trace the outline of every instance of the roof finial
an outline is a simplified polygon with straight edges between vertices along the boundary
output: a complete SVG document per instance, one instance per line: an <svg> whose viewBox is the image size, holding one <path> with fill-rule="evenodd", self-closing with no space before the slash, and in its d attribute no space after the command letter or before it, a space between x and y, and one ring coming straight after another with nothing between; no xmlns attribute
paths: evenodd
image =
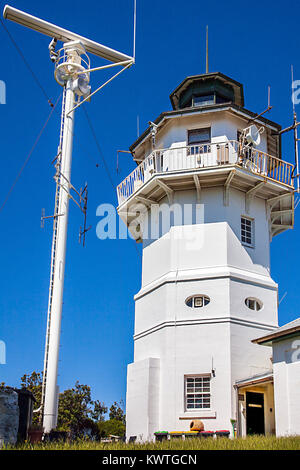
<svg viewBox="0 0 300 470"><path fill-rule="evenodd" d="M210 72L209 71L208 54L208 24L206 27L206 73Z"/></svg>

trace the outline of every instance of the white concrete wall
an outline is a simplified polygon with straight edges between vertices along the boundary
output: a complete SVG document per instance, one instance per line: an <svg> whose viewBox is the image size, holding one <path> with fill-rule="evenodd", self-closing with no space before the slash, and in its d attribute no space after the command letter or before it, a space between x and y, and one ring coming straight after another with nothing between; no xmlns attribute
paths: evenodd
<svg viewBox="0 0 300 470"><path fill-rule="evenodd" d="M142 282L143 287L171 270L176 255L180 257L179 263L176 269L206 268L227 265L269 277L270 269L269 224L266 210L265 201L255 198L250 205L249 216L254 219L255 231L255 239L254 248L248 248L240 244L240 232L241 216L245 215L245 195L239 190L230 190L229 205L224 207L222 187L213 189L204 189L201 193L201 206L198 210L198 216L202 223L196 225L196 196L195 191L179 191L175 193L174 201L172 205L175 209L174 225L178 227L177 233L170 231L167 221L163 226L160 218L148 212L147 221L147 229L148 239L144 240ZM180 209L182 214L187 214L184 206L193 204L192 217L186 216L185 220L180 219ZM167 235L161 237L159 241L151 239L151 234ZM163 199L160 206L168 207L167 200ZM183 232L182 226L183 222L186 226L193 225L193 227L185 227ZM184 237L185 245L181 242ZM166 214L166 209L161 211ZM222 229L227 231L221 233ZM228 228L224 229L225 224Z"/></svg>
<svg viewBox="0 0 300 470"><path fill-rule="evenodd" d="M277 286L269 276L269 239L259 225L267 226L265 207L259 201L252 206L256 216L259 236L253 252L241 245L237 233L241 216L224 211L232 226L226 221L216 222L209 210L205 208L206 222L198 225L175 226L159 239L145 245L143 256L143 287L136 297L134 362L139 364L151 357L160 358L160 372L159 413L156 417L155 430L188 430L192 418L202 419L207 430L231 429L230 419L236 417L236 407L233 385L236 381L271 369L270 349L252 344L251 340L277 327ZM187 412L184 408L184 375L211 373L213 367L216 376L211 378L212 405L210 409ZM186 298L197 294L204 294L210 297L210 303L203 308L193 309L185 304ZM245 304L246 297L257 297L264 305L260 311L250 310ZM127 418L131 435L133 433L136 409L127 407ZM128 403L136 403L134 385L128 391ZM139 434L143 434L143 439L149 438L149 431L138 426ZM132 380L135 370L133 364L127 380ZM196 233L196 244L191 243L191 231ZM260 255L265 266L258 264ZM219 214L221 219L222 209L218 208Z"/></svg>
<svg viewBox="0 0 300 470"><path fill-rule="evenodd" d="M164 334L165 351L161 359L161 390L160 401L161 405L160 416L160 426L163 430L174 431L188 431L191 420L197 418L202 420L206 430L212 430L224 428L230 429L230 399L230 374L226 373L230 369L229 332L229 323L205 323L200 325L181 325L171 328L165 328ZM216 370L215 377L211 376L211 405L210 409L191 411L185 410L184 395L184 379L186 375L212 374L212 367Z"/></svg>
<svg viewBox="0 0 300 470"><path fill-rule="evenodd" d="M263 312L255 312L247 308L244 303L245 296L252 295L254 290L257 297L268 303L268 299L274 306L277 295L276 291L226 278L169 282L136 300L135 351L134 360L138 362L150 357L160 357L161 369L160 413L157 428L164 430L188 430L189 424L192 418L202 418L206 428L214 430L224 428L230 429L230 419L235 417L236 408L233 385L236 381L271 369L270 349L255 345L250 340L266 333L277 324L276 314L267 311L266 319ZM210 373L213 367L217 373L212 380L212 406L209 411L210 417L206 418L207 412L184 412L184 375ZM204 308L193 309L185 305L185 299L192 294L204 294L210 296L211 302ZM239 310L230 307L232 294L239 300Z"/></svg>
<svg viewBox="0 0 300 470"><path fill-rule="evenodd" d="M290 338L273 343L273 358L274 380L275 409L276 427L276 436L295 435L300 435L300 408L299 404L300 398L300 335L297 337Z"/></svg>
<svg viewBox="0 0 300 470"><path fill-rule="evenodd" d="M149 441L154 439L154 432L158 431L159 413L160 374L160 359L149 357L146 359L128 365L127 384L126 412L129 416L126 425L126 436L127 440L132 436L136 436L138 441L148 440Z"/></svg>
<svg viewBox="0 0 300 470"><path fill-rule="evenodd" d="M277 326L277 286L270 276L269 231L267 210L263 200L254 198L250 205L249 216L255 220L255 243L253 248L247 248L240 243L240 229L241 215L245 215L245 193L230 189L229 206L224 206L222 187L201 190L201 206L197 208L200 219L196 217L196 191L175 191L174 203L181 207L185 204L193 204L194 213L183 221L175 218L173 226L163 228L158 239L148 239L143 241L143 265L141 291L136 295L134 363L128 367L127 410L127 436L136 435L143 440L151 439L154 430L188 430L192 418L202 418L206 429L231 429L230 418L236 418L236 409L233 385L235 381L270 369L270 350L250 343L252 339L270 331ZM237 129L245 126L245 122L227 114L213 113L209 115L184 117L170 121L163 132L158 133L157 148L186 145L187 129L211 126L213 142L221 142L227 139L236 139ZM207 410L186 411L184 407L184 377L191 374L211 374L211 408ZM184 304L187 298L195 293L210 296L210 302L206 307L193 309ZM263 309L258 312L249 310L245 305L245 297L257 297L263 304ZM148 222L148 227L155 229L159 224L159 216ZM266 151L266 140L263 134L260 149ZM150 374L152 359L160 360ZM169 202L165 198L161 204Z"/></svg>
<svg viewBox="0 0 300 470"><path fill-rule="evenodd" d="M248 118L244 119L238 116L235 116L225 111L219 111L200 114L183 115L179 117L170 118L167 123L160 127L156 139L156 148L159 149L184 146L188 145L187 134L189 130L210 127L211 133L212 143L223 142L230 140L237 140L237 131L248 126ZM265 131L261 136L261 140L260 145L256 147L262 151L267 152L267 140ZM150 144L151 138L141 148L143 156L151 153L152 149ZM138 149L135 156L140 157L140 153Z"/></svg>

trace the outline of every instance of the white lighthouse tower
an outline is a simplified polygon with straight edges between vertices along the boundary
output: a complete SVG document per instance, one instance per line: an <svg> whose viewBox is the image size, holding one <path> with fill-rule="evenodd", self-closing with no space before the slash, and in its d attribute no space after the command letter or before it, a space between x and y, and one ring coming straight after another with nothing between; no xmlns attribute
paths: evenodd
<svg viewBox="0 0 300 470"><path fill-rule="evenodd" d="M271 373L272 366L268 349L250 341L277 328L277 285L270 276L270 242L272 237L293 226L293 165L281 159L280 125L244 108L243 85L220 73L209 73L186 78L170 96L173 109L160 115L130 148L138 167L118 186L119 213L138 242L143 242L142 286L135 298L134 362L128 366L127 389L127 437L136 436L139 441L152 440L156 431L188 431L191 420L200 419L207 430L230 429L232 420L238 420L240 435L250 432L272 432L274 428L274 410ZM250 412L246 421L243 405L247 393L255 393L255 385L264 398L263 406L258 404L253 409L262 408L262 417L252 420Z"/></svg>

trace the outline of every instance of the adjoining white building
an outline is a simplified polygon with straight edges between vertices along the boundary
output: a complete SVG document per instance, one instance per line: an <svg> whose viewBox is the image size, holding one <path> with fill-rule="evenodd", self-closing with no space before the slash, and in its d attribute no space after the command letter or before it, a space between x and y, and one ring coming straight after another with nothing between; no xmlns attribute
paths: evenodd
<svg viewBox="0 0 300 470"><path fill-rule="evenodd" d="M251 433L271 433L275 431L272 365L270 349L251 341L256 338L269 335L278 329L277 311L278 305L277 285L270 275L270 242L273 236L293 227L294 208L293 165L281 159L280 126L262 116L258 116L244 107L243 85L220 73L209 73L186 78L170 96L173 110L161 114L130 148L138 167L118 187L119 214L137 240L143 244L142 286L135 298L134 362L128 366L127 389L127 437L134 436L143 441L153 439L155 431L188 431L192 419L202 419L207 430L232 430L231 421L238 420L237 430L240 435Z"/></svg>
<svg viewBox="0 0 300 470"><path fill-rule="evenodd" d="M299 403L300 395L300 318L295 320L277 329L270 334L254 340L253 342L261 345L272 346L273 377L274 383L274 395L276 436L296 435L300 435L300 407Z"/></svg>

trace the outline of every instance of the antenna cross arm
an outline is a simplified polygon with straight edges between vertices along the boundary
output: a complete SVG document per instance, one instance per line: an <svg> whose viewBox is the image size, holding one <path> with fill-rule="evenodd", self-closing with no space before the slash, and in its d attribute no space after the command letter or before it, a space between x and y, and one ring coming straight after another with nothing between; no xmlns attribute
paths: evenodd
<svg viewBox="0 0 300 470"><path fill-rule="evenodd" d="M299 124L300 126L300 122L296 122L294 123L290 126L278 132L279 135L294 129L298 127Z"/></svg>
<svg viewBox="0 0 300 470"><path fill-rule="evenodd" d="M3 12L3 18L10 20L41 33L52 38L55 38L63 42L77 41L81 41L87 51L95 55L103 58L112 62L119 62L129 60L134 61L133 57L127 55L117 51L77 34L41 19L24 12L8 5L5 5Z"/></svg>
<svg viewBox="0 0 300 470"><path fill-rule="evenodd" d="M256 120L262 116L267 112L271 110L272 108L273 107L269 105L264 111L252 118L248 121L248 125L251 121L252 122Z"/></svg>
<svg viewBox="0 0 300 470"><path fill-rule="evenodd" d="M129 60L111 64L106 65L84 70L85 73L88 73L105 69L111 68L117 66L121 66L132 65L134 64L134 60L132 59L133 60ZM81 72L78 72L77 75L80 75Z"/></svg>
<svg viewBox="0 0 300 470"><path fill-rule="evenodd" d="M103 88L115 78L128 68L132 66L134 62L133 61L129 61L128 65L127 65L120 70L103 84L81 101L68 112L67 116L69 116L73 111L79 107L85 102L89 100L91 100L89 99Z"/></svg>

